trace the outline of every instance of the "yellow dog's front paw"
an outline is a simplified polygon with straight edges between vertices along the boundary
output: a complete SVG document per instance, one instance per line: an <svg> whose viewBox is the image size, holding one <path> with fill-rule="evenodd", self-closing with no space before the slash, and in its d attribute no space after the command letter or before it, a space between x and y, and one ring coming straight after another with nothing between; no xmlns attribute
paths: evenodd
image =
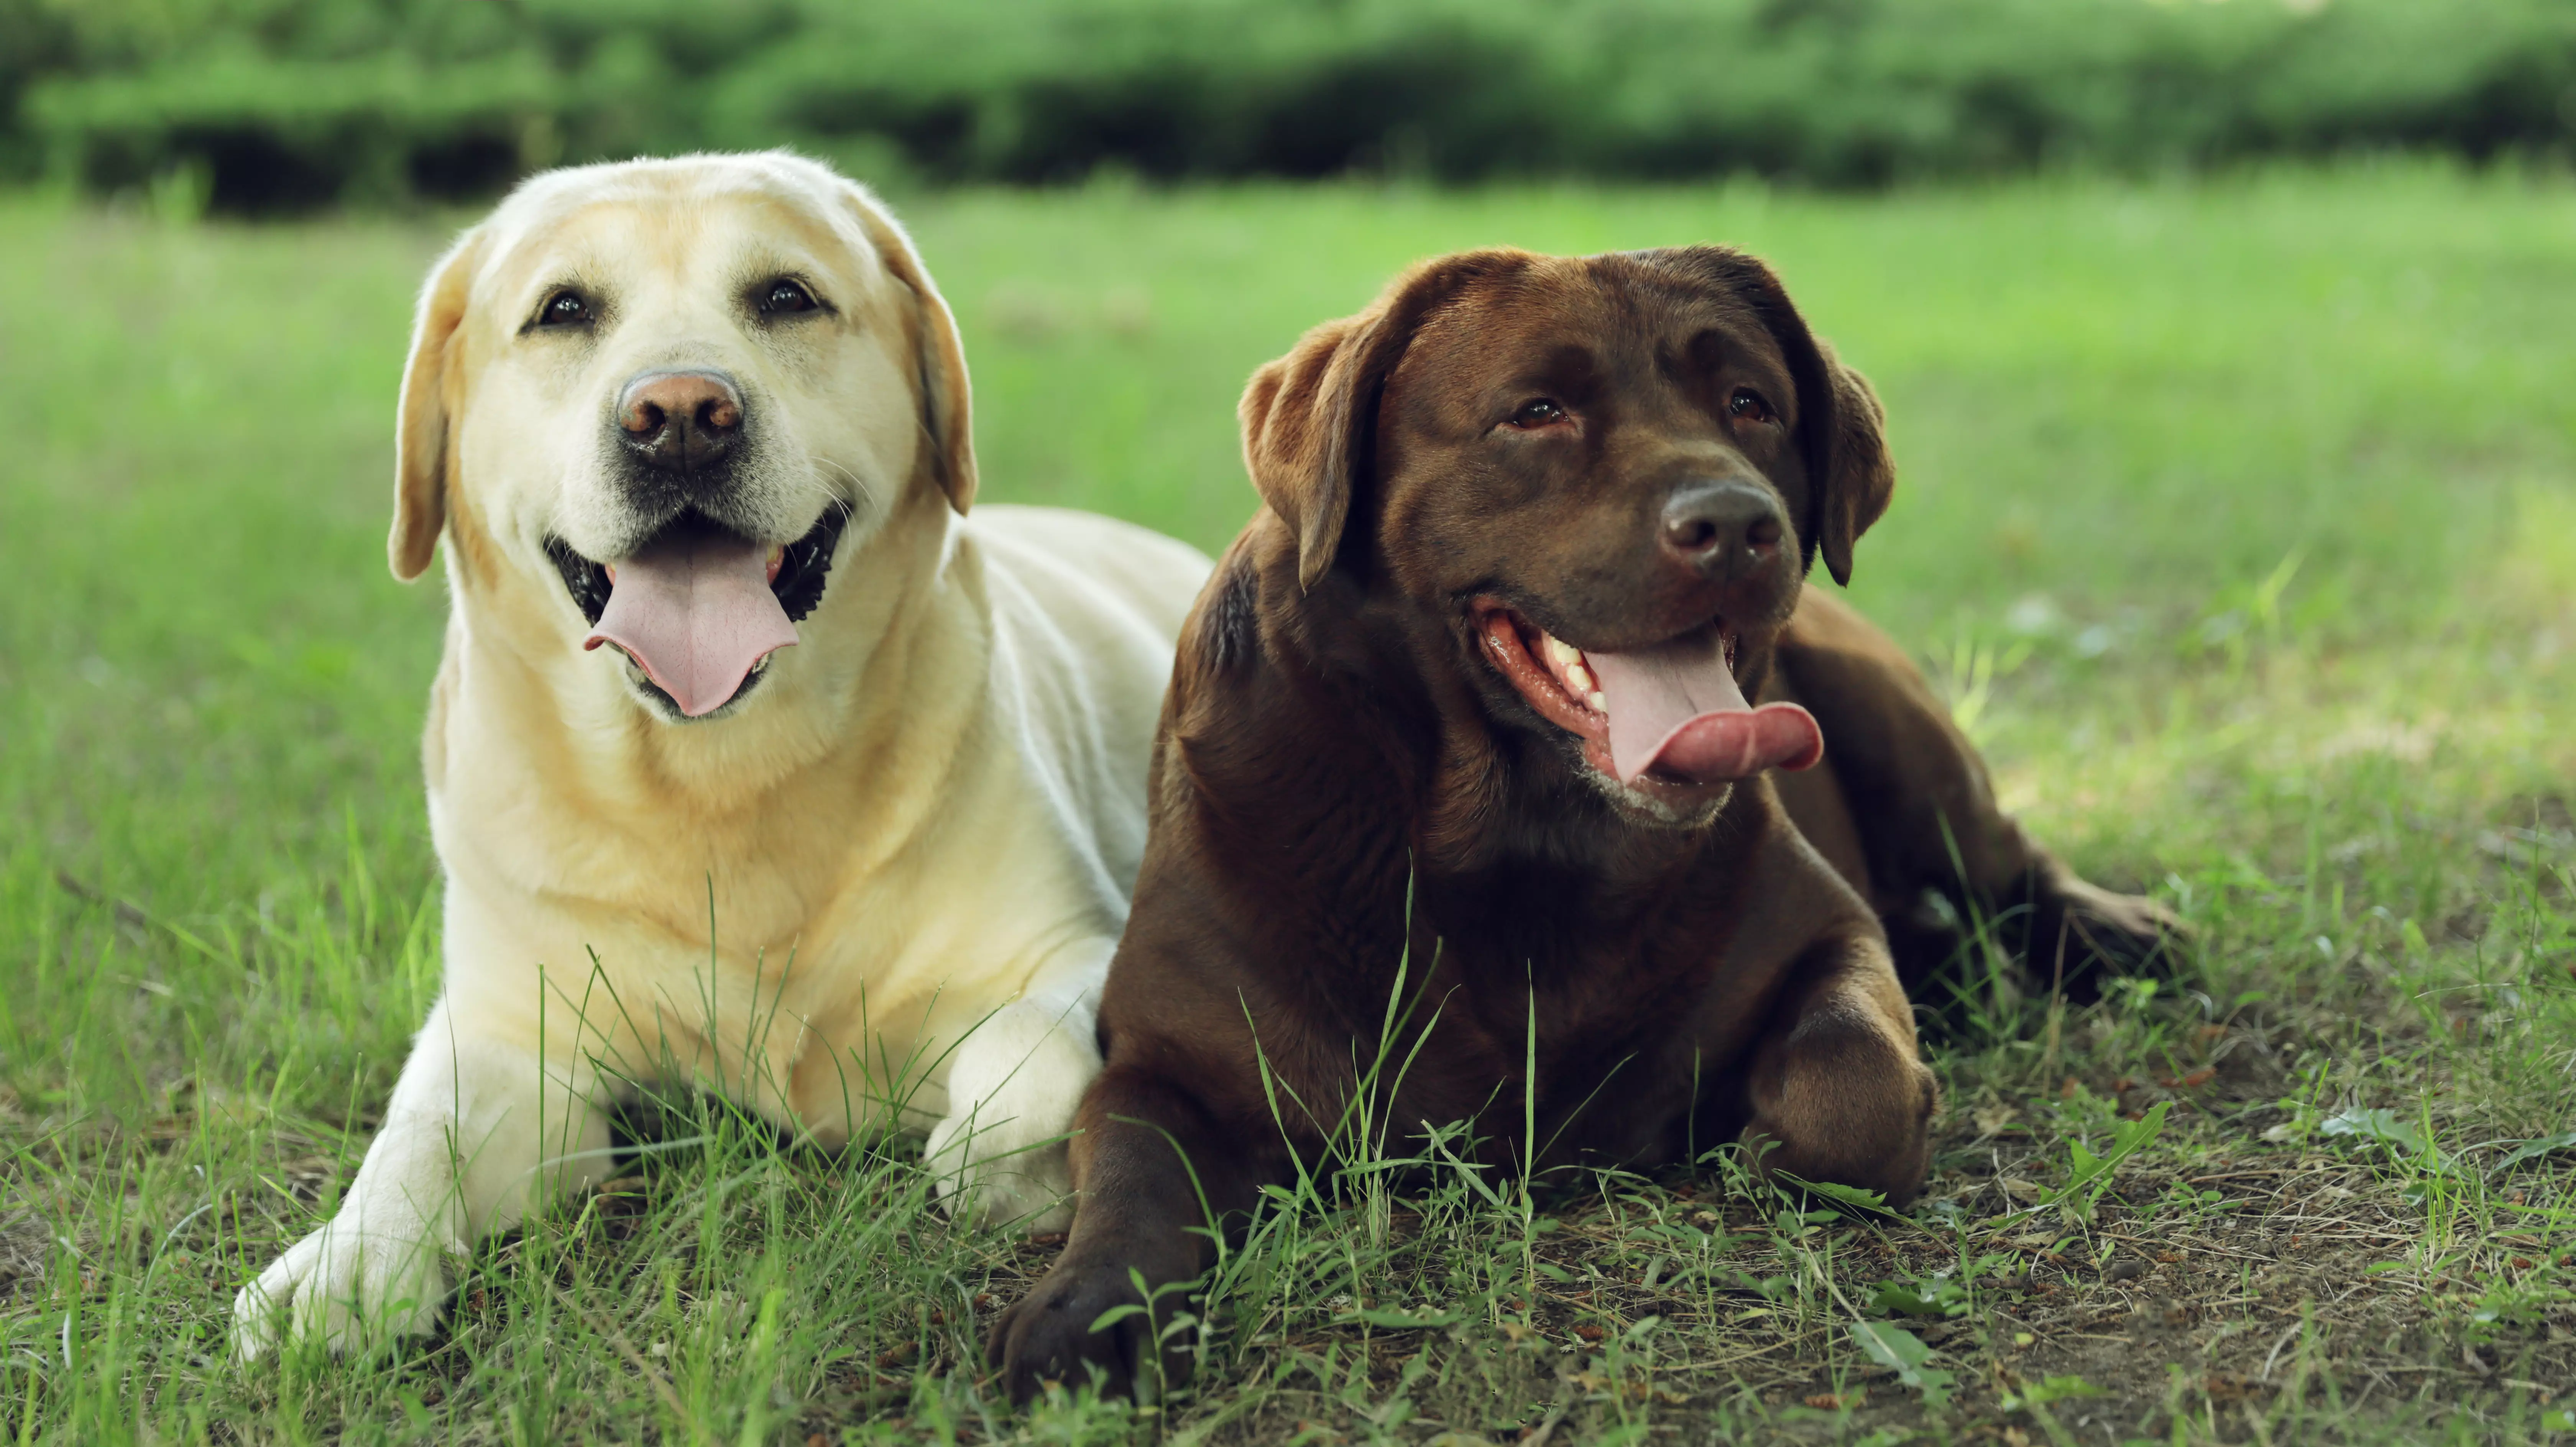
<svg viewBox="0 0 2576 1447"><path fill-rule="evenodd" d="M1034 1234L1065 1230L1073 1215L1072 1189L1061 1122L1026 1126L1019 1119L992 1119L984 1125L971 1110L944 1119L930 1134L926 1154L940 1204L951 1217L976 1225L1011 1226Z"/></svg>
<svg viewBox="0 0 2576 1447"><path fill-rule="evenodd" d="M239 1292L234 1303L232 1338L237 1355L253 1361L287 1340L320 1340L337 1353L361 1352L400 1336L425 1334L435 1328L443 1307L448 1281L440 1250L418 1232L367 1232L359 1229L343 1215L306 1236Z"/></svg>
<svg viewBox="0 0 2576 1447"><path fill-rule="evenodd" d="M1040 1233L1064 1229L1072 1221L1072 1186L1065 1144L1083 1091L1100 1070L1099 1055L1090 1043L1091 1019L1087 1008L1044 1008L1024 1000L995 1013L958 1047L946 1086L951 1110L930 1133L926 1155L942 1205L952 1216L974 1224L1009 1225Z"/></svg>

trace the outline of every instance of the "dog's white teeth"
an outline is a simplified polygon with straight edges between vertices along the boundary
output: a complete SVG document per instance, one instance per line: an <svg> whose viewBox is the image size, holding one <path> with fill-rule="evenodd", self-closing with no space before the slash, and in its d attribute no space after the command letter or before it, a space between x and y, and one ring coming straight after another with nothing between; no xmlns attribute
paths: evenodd
<svg viewBox="0 0 2576 1447"><path fill-rule="evenodd" d="M775 545L770 551L766 560L768 566L775 568L782 564L785 550L784 545Z"/></svg>
<svg viewBox="0 0 2576 1447"><path fill-rule="evenodd" d="M617 570L614 564L602 565L608 583L613 587L617 577Z"/></svg>
<svg viewBox="0 0 2576 1447"><path fill-rule="evenodd" d="M1561 666L1578 663L1582 657L1581 651L1551 635L1543 635L1545 655L1553 662Z"/></svg>
<svg viewBox="0 0 2576 1447"><path fill-rule="evenodd" d="M1595 691L1595 679L1586 666L1578 661L1565 665L1564 677L1570 691L1578 696L1589 695Z"/></svg>
<svg viewBox="0 0 2576 1447"><path fill-rule="evenodd" d="M1606 714L1606 699L1603 693L1596 691L1587 692L1584 697L1585 702L1590 709L1597 713Z"/></svg>

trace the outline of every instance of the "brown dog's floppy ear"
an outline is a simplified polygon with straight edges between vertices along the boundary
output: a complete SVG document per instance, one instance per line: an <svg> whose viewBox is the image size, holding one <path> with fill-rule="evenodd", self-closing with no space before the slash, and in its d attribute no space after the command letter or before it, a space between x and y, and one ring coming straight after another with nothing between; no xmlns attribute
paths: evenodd
<svg viewBox="0 0 2576 1447"><path fill-rule="evenodd" d="M1347 516L1351 492L1350 394L1358 389L1362 353L1372 349L1381 334L1380 317L1373 312L1322 324L1308 331L1289 355L1261 366L1252 377L1238 407L1248 471L1261 498L1298 539L1300 588L1309 591L1332 563Z"/></svg>
<svg viewBox="0 0 2576 1447"><path fill-rule="evenodd" d="M1770 267L1751 255L1720 246L1693 246L1634 253L1644 263L1678 269L1696 280L1720 285L1753 308L1781 348L1798 388L1799 427L1811 494L1810 515L1802 529L1810 557L1820 553L1836 583L1848 586L1857 539L1887 510L1895 485L1894 467L1883 438L1883 411L1865 379L1837 361L1830 347L1814 337Z"/></svg>
<svg viewBox="0 0 2576 1447"><path fill-rule="evenodd" d="M1815 344L1833 406L1824 448L1826 457L1817 494L1815 536L1821 556L1837 584L1848 586L1852 571L1854 546L1859 537L1887 511L1895 486L1894 466L1884 438L1883 410L1864 376L1840 364L1830 346L1817 338Z"/></svg>
<svg viewBox="0 0 2576 1447"><path fill-rule="evenodd" d="M1378 405L1386 382L1423 319L1470 281L1526 266L1526 253L1495 249L1460 253L1419 264L1393 282L1365 312L1311 328L1289 354L1256 370L1238 407L1247 468L1262 500L1297 536L1300 590L1311 590L1333 564L1356 491L1369 475Z"/></svg>
<svg viewBox="0 0 2576 1447"><path fill-rule="evenodd" d="M397 419L395 509L388 544L389 563L396 578L408 583L427 569L446 520L446 475L449 464L450 418L448 389L455 365L454 344L465 311L474 269L483 247L479 229L465 234L435 266L418 302L413 338L401 385Z"/></svg>
<svg viewBox="0 0 2576 1447"><path fill-rule="evenodd" d="M961 340L953 315L907 235L878 197L857 182L844 181L850 203L890 273L913 293L918 312L923 421L934 450L939 483L955 511L962 515L970 508L978 484L971 423L971 389Z"/></svg>

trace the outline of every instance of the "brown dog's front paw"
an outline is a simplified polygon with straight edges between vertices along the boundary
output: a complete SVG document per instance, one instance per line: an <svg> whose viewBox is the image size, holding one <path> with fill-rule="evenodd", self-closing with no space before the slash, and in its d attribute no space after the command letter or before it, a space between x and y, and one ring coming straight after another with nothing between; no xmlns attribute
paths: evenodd
<svg viewBox="0 0 2576 1447"><path fill-rule="evenodd" d="M1134 1274L1123 1261L1087 1265L1061 1261L1027 1296L1006 1310L994 1324L987 1345L987 1358L1002 1370L1002 1380L1014 1404L1025 1405L1055 1382L1073 1390L1096 1378L1102 1397L1131 1393L1155 1336ZM1115 1311L1118 1318L1093 1331L1094 1324Z"/></svg>
<svg viewBox="0 0 2576 1447"><path fill-rule="evenodd" d="M1793 1122L1767 1118L1749 1124L1738 1139L1757 1176L1768 1181L1784 1176L1802 1183L1848 1186L1879 1194L1889 1207L1901 1210L1912 1202L1928 1175L1928 1119L1937 1091L1926 1070L1920 1082L1889 1082L1882 1101L1862 1106L1862 1112L1839 1120L1808 1105Z"/></svg>
<svg viewBox="0 0 2576 1447"><path fill-rule="evenodd" d="M1755 1073L1755 1111L1739 1139L1761 1176L1785 1175L1806 1182L1848 1186L1879 1193L1891 1207L1904 1208L1920 1189L1928 1170L1930 1121L1938 1106L1938 1083L1932 1072L1913 1055L1909 1033L1874 1022L1846 999L1846 1008L1820 1007L1785 1038L1770 1043Z"/></svg>

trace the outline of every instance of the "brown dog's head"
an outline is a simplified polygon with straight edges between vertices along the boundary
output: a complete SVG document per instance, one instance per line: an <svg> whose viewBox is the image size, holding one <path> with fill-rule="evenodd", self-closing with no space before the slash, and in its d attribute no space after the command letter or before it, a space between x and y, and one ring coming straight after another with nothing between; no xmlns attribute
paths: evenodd
<svg viewBox="0 0 2576 1447"><path fill-rule="evenodd" d="M1314 607L1320 590L1392 591L1451 635L1495 718L1562 737L1617 802L1645 818L1689 823L1712 815L1738 779L1771 767L1806 768L1822 751L1814 721L1793 705L1749 706L1814 555L1847 582L1855 540L1886 508L1894 485L1874 395L1812 336L1768 267L1732 249L1693 247L1575 259L1498 250L1463 253L1417 266L1361 315L1321 326L1255 376L1241 404L1249 469L1266 503L1296 540L1299 580Z"/></svg>

